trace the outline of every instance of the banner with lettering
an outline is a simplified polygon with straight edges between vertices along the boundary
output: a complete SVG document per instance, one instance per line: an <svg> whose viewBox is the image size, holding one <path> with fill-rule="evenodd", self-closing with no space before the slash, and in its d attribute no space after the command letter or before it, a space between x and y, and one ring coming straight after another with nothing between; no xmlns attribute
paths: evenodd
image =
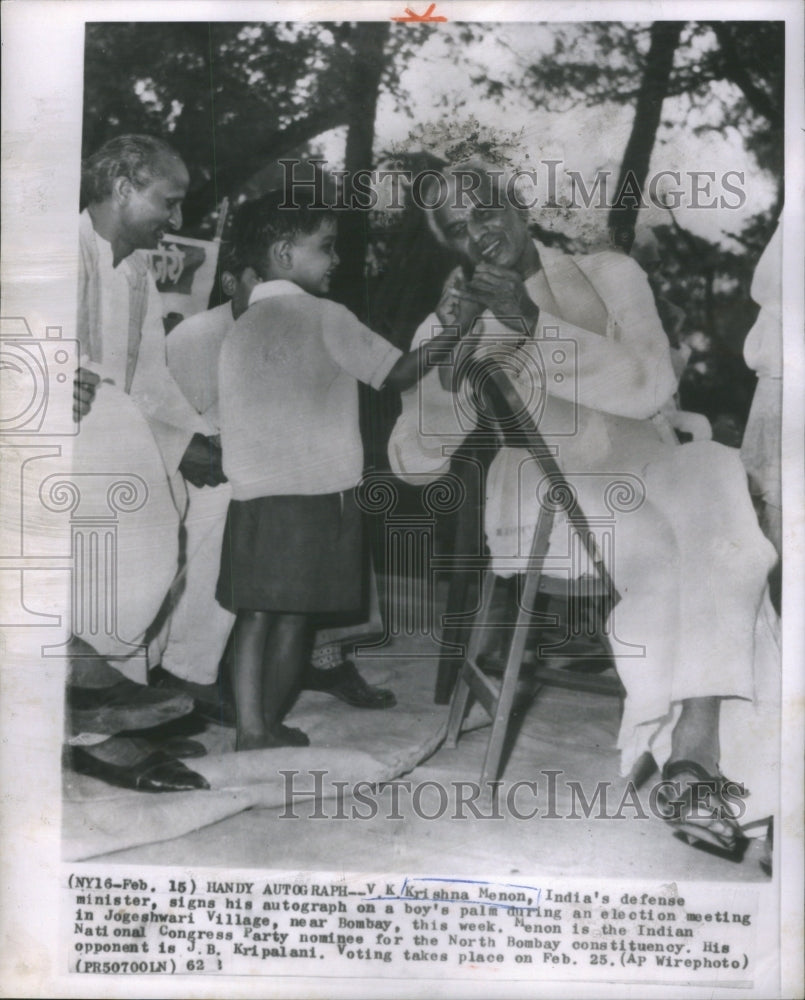
<svg viewBox="0 0 805 1000"><path fill-rule="evenodd" d="M184 318L207 309L216 271L220 240L207 241L171 234L163 237L157 249L148 252L149 265L154 275L163 303L163 316L179 313Z"/></svg>

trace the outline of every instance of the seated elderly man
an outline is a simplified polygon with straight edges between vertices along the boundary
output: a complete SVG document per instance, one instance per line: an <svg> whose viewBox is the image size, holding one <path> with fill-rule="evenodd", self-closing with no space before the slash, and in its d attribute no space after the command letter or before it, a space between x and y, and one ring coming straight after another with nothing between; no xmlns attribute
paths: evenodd
<svg viewBox="0 0 805 1000"><path fill-rule="evenodd" d="M624 254L607 251L575 258L530 238L527 213L494 187L494 175L478 163L444 169L440 183L422 191L428 222L438 239L460 255L465 265L452 275L441 302L415 333L414 347L450 323L460 329L451 365L426 375L417 389L408 391L388 448L392 469L403 478L441 475L469 429L462 373L473 355L495 350L589 518L601 505L602 485L627 478L645 498L614 518L611 548L603 553L621 599L608 621L617 670L627 692L619 740L624 774L647 749L662 768L669 821L689 840L732 852L743 838L726 800L719 765L719 716L722 699L753 699L753 630L775 552L759 530L737 452L709 441L678 444L661 411L677 387L666 340L644 272ZM489 472L487 504L503 521L520 519L518 530L486 531L494 560L528 552L536 518L538 476L526 451L504 447ZM482 182L469 196L468 169ZM568 366L568 346L575 351L575 366ZM711 793L702 807L702 782Z"/></svg>

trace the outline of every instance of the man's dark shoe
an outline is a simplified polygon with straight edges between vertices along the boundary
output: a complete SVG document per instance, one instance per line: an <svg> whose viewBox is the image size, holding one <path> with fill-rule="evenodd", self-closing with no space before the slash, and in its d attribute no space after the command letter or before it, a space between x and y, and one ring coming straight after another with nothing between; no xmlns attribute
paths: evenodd
<svg viewBox="0 0 805 1000"><path fill-rule="evenodd" d="M236 725L236 711L230 695L223 684L217 683L203 685L181 679L160 666L156 666L149 671L149 683L159 690L176 692L192 698L195 705L195 713L206 721L231 728Z"/></svg>
<svg viewBox="0 0 805 1000"><path fill-rule="evenodd" d="M123 754L121 761L117 762L97 755L107 745L101 744L96 748L68 747L68 763L76 772L94 777L114 786L147 792L169 792L199 790L207 790L210 786L204 777L188 768L179 760L162 750L145 750L139 759L129 760L130 754Z"/></svg>
<svg viewBox="0 0 805 1000"><path fill-rule="evenodd" d="M207 721L195 711L182 717L157 726L149 727L144 729L128 730L118 735L129 737L142 737L157 745L161 745L168 740L183 739L203 733L207 727Z"/></svg>
<svg viewBox="0 0 805 1000"><path fill-rule="evenodd" d="M391 709L398 703L394 694L389 690L370 685L363 679L352 661L346 660L333 669L323 670L310 665L306 673L304 683L305 688L329 694L354 707L370 709Z"/></svg>
<svg viewBox="0 0 805 1000"><path fill-rule="evenodd" d="M113 735L126 730L147 729L164 724L188 714L193 710L193 699L183 693L152 689L123 677L116 683L107 687L82 687L67 685L66 700L67 715L72 731Z"/></svg>
<svg viewBox="0 0 805 1000"><path fill-rule="evenodd" d="M133 738L145 748L164 751L172 757L184 759L201 757L207 755L207 749L202 743L189 737L204 731L207 723L194 712L189 715L161 726L150 729L129 731L118 735L122 738Z"/></svg>

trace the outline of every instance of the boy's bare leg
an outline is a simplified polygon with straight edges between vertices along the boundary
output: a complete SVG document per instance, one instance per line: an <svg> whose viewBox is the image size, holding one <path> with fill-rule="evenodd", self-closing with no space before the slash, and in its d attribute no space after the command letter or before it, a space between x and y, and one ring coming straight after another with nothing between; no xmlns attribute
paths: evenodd
<svg viewBox="0 0 805 1000"><path fill-rule="evenodd" d="M265 649L265 669L263 685L263 718L267 741L265 745L308 745L308 739L300 730L282 726L282 719L299 690L310 653L312 631L308 614L276 613Z"/></svg>
<svg viewBox="0 0 805 1000"><path fill-rule="evenodd" d="M275 616L273 612L238 610L233 633L233 682L237 723L236 750L258 749L272 744L266 742L266 735L262 712L264 672L263 668L267 642Z"/></svg>

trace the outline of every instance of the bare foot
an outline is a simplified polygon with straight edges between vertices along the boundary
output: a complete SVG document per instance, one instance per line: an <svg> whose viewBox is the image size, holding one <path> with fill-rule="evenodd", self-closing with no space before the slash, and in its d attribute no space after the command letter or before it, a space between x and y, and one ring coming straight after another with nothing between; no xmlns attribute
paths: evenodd
<svg viewBox="0 0 805 1000"><path fill-rule="evenodd" d="M258 732L250 732L237 730L235 752L252 750L265 748L274 744L266 742L266 733L262 731Z"/></svg>
<svg viewBox="0 0 805 1000"><path fill-rule="evenodd" d="M272 728L259 733L238 733L236 741L236 751L242 751L275 748L289 746L310 746L310 741L306 734L298 729L279 724Z"/></svg>

